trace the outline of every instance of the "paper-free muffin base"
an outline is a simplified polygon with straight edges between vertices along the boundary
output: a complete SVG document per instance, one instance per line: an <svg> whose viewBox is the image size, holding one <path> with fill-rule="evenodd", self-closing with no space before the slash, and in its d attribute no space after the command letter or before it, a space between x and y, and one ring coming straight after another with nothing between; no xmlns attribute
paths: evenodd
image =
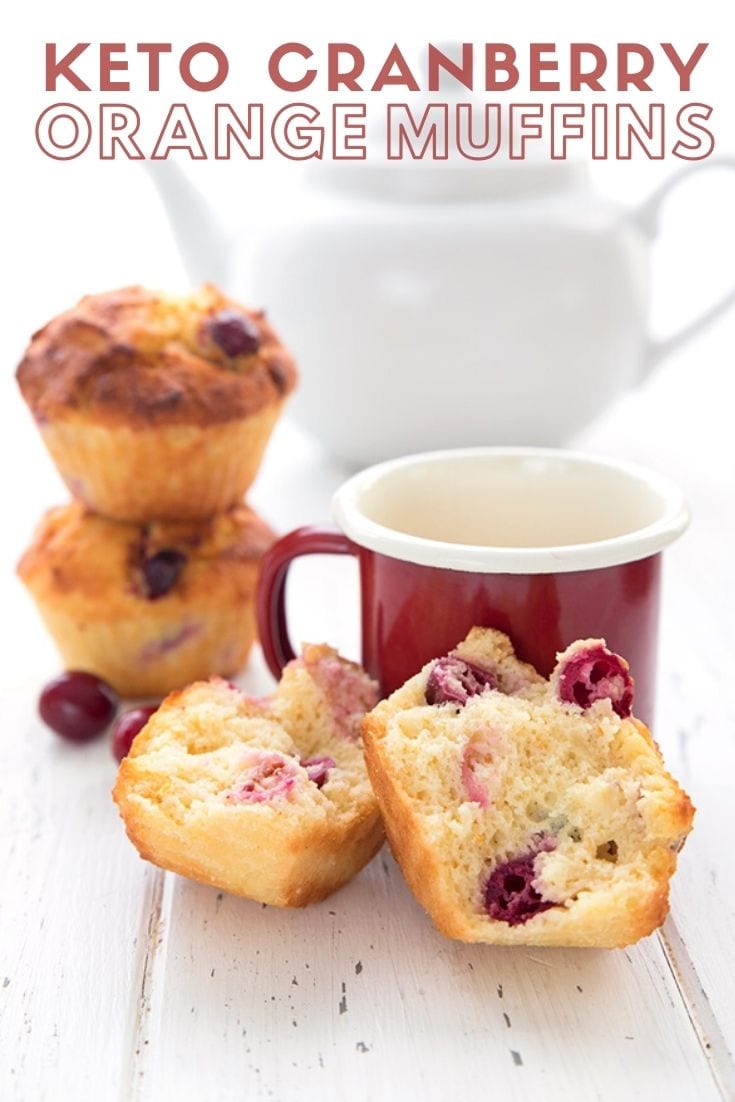
<svg viewBox="0 0 735 1102"><path fill-rule="evenodd" d="M62 418L42 427L42 437L72 495L92 511L113 519L144 523L150 520L198 520L224 512L240 501L255 477L282 403L275 403L246 418L209 425L186 424L146 428L95 424L78 415Z"/></svg>
<svg viewBox="0 0 735 1102"><path fill-rule="evenodd" d="M193 681L217 674L227 677L236 674L244 665L256 636L255 609L251 602L228 610L196 609L173 618L158 614L154 606L146 619L111 622L80 619L58 608L40 608L43 619L56 644L65 667L94 673L110 684L120 696L132 698L158 698Z"/></svg>

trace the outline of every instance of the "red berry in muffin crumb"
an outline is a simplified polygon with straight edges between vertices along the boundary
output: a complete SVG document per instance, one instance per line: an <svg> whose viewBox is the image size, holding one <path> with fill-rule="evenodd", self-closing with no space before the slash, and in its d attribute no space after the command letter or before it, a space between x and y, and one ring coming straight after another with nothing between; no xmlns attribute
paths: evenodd
<svg viewBox="0 0 735 1102"><path fill-rule="evenodd" d="M306 771L309 778L318 788L322 788L328 778L329 773L336 765L335 760L328 756L316 756L306 759L302 759L300 764Z"/></svg>
<svg viewBox="0 0 735 1102"><path fill-rule="evenodd" d="M298 775L296 764L276 751L272 752L255 750L250 753L245 763L246 768L234 786L224 795L228 801L238 803L243 802L262 803L278 797L288 797L296 782Z"/></svg>
<svg viewBox="0 0 735 1102"><path fill-rule="evenodd" d="M523 924L536 915L554 906L553 902L544 899L540 892L532 885L535 878L534 865L535 859L539 853L555 849L553 837L540 840L537 848L501 864L492 871L485 885L484 894L485 908L490 918L504 921L513 926Z"/></svg>
<svg viewBox="0 0 735 1102"><path fill-rule="evenodd" d="M573 653L559 671L558 691L561 700L568 703L575 703L584 709L589 708L595 701L606 698L610 700L613 709L620 718L627 718L631 714L634 691L633 681L626 662L601 643Z"/></svg>
<svg viewBox="0 0 735 1102"><path fill-rule="evenodd" d="M497 682L493 673L455 656L450 655L438 660L434 665L428 678L425 693L427 703L431 704L452 703L464 705L470 697L497 687Z"/></svg>
<svg viewBox="0 0 735 1102"><path fill-rule="evenodd" d="M477 742L471 741L465 746L461 760L461 776L463 787L468 799L485 809L489 806L489 795L482 783L477 779L476 768L481 763L492 761L493 748L489 736Z"/></svg>
<svg viewBox="0 0 735 1102"><path fill-rule="evenodd" d="M99 735L107 728L115 713L118 701L116 694L106 682L92 674L80 671L67 671L46 685L39 698L39 713L44 722L61 737L78 742L87 741Z"/></svg>

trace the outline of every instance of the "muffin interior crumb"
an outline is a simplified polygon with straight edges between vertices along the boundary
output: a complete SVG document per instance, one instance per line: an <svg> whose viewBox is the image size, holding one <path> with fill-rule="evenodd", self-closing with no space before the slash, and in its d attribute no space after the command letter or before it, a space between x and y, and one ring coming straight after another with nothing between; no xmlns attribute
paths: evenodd
<svg viewBox="0 0 735 1102"><path fill-rule="evenodd" d="M693 813L690 800L664 768L658 748L643 724L618 714L620 678L609 679L609 695L585 700L585 706L561 699L559 671L586 652L604 653L602 640L579 641L565 650L548 682L515 658L507 636L489 629L474 629L452 654L491 673L498 687L478 683L470 692L435 703L435 661L375 709L365 722L368 761L382 797L387 830L399 860L408 853L407 876L427 908L471 940L496 940L491 928L501 926L500 941L533 939L533 931L546 931L541 943L563 943L563 917L581 906L604 927L606 907L621 908L616 921L626 922L625 910L634 900L644 914L640 923L660 921L677 852L690 828ZM574 943L597 943L582 930ZM434 884L428 883L421 870L434 867Z"/></svg>
<svg viewBox="0 0 735 1102"><path fill-rule="evenodd" d="M220 679L194 684L165 704L133 745L132 756L142 775L135 792L141 798L159 804L169 820L182 824L193 815L209 813L212 798L232 816L279 816L285 800L292 803L290 813L313 821L315 815L327 819L353 816L356 806L371 803L372 797L360 743L344 736L341 720L310 670L321 662L341 662L347 674L351 669L326 647L323 654L308 664L299 659L288 666L272 697L255 700ZM231 795L246 786L265 760L260 755L279 756L295 784L272 786L273 799L235 800ZM318 784L310 764L316 757L333 762ZM359 670L363 694L370 692L372 704L377 698L376 686Z"/></svg>

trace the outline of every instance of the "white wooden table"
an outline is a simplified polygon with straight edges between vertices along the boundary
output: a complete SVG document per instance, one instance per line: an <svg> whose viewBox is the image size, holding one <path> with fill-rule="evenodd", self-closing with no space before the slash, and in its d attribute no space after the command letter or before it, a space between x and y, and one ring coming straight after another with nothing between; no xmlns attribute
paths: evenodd
<svg viewBox="0 0 735 1102"><path fill-rule="evenodd" d="M673 887L673 911L661 933L626 951L500 949L454 943L440 937L410 895L386 848L345 890L306 911L283 912L229 896L144 865L128 842L109 796L116 767L106 742L75 748L55 738L34 716L38 690L59 664L32 607L9 572L41 509L64 495L29 423L15 434L20 442L8 487L2 539L3 611L0 838L2 897L0 952L0 1100L206 1100L419 1099L430 1102L467 1098L708 1100L735 1096L735 808L735 444L732 377L735 318L731 317L593 427L584 445L650 463L679 480L690 498L695 524L667 558L657 736L672 767L700 808ZM252 500L282 531L301 522L326 520L330 492L343 477L305 437L283 424L272 447ZM311 562L300 565L291 588L298 636L332 641L355 653L357 632L349 595L356 583L347 562ZM241 681L256 692L270 683L257 654ZM23 416L19 402L3 414L17 423ZM340 586L345 599L327 599Z"/></svg>

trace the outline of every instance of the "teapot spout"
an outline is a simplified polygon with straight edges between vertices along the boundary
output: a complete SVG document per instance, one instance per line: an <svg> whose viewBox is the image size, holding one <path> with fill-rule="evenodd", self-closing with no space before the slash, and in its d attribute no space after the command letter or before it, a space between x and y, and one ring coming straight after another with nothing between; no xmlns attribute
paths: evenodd
<svg viewBox="0 0 735 1102"><path fill-rule="evenodd" d="M215 212L199 190L177 164L169 160L143 162L161 199L188 277L195 286L203 282L211 282L226 286L228 282L230 257L224 231Z"/></svg>

